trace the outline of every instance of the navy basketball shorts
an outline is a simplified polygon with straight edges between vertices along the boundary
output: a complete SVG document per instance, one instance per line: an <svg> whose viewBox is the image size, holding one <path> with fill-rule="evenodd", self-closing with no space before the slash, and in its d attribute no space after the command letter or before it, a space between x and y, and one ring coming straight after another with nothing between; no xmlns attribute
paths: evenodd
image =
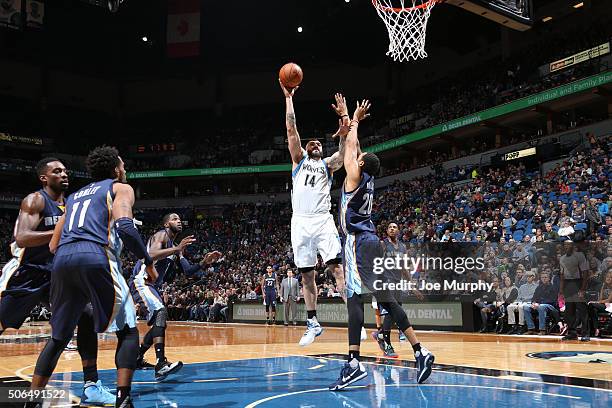
<svg viewBox="0 0 612 408"><path fill-rule="evenodd" d="M375 259L383 257L383 250L379 239L377 235L369 232L363 232L356 234L347 234L344 239L343 256L343 263L345 274L347 297L351 297L354 294L360 295L369 292L376 292L375 288L377 281L384 280L384 274L378 274L374 272L374 267Z"/></svg>
<svg viewBox="0 0 612 408"><path fill-rule="evenodd" d="M153 323L153 318L155 312L164 308L164 304L158 289L154 286L146 282L144 277L139 274L129 281L129 287L133 298L135 302L139 303L140 307L145 309L147 313L147 322L150 327ZM145 268L144 263L141 268Z"/></svg>
<svg viewBox="0 0 612 408"><path fill-rule="evenodd" d="M50 299L52 314L51 322L52 330L52 337L59 340L71 337L86 304L91 302L93 311L94 326L95 332L115 332L123 329L127 325L132 328L136 326L136 316L135 307L127 283L122 275L120 265L116 256L113 251L96 243L83 241L63 245L59 248L56 254L51 275Z"/></svg>
<svg viewBox="0 0 612 408"><path fill-rule="evenodd" d="M277 296L276 291L266 291L264 298L264 305L268 305L274 307L276 307L276 300Z"/></svg>
<svg viewBox="0 0 612 408"><path fill-rule="evenodd" d="M33 308L40 303L48 304L49 300L49 291L50 283L51 265L20 264L20 261L16 258L12 258L3 268L0 277L0 324L2 329L11 328L18 329L29 315Z"/></svg>

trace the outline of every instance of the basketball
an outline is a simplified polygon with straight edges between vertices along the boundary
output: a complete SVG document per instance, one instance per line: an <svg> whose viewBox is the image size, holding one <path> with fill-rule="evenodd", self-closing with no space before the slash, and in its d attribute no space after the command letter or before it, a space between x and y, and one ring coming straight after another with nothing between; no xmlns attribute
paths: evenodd
<svg viewBox="0 0 612 408"><path fill-rule="evenodd" d="M299 65L290 62L282 66L279 72L279 77L283 85L287 88L294 88L300 84L303 79L303 73L301 68Z"/></svg>

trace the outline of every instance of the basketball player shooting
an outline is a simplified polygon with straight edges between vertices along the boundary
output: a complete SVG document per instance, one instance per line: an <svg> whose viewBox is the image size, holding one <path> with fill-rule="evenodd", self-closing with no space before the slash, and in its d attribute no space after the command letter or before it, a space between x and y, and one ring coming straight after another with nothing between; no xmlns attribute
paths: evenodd
<svg viewBox="0 0 612 408"><path fill-rule="evenodd" d="M316 318L317 292L314 269L317 262L317 251L335 277L338 290L344 294L344 276L339 255L341 248L338 232L331 214L331 198L330 191L333 173L343 166L344 142L348 129L349 119L345 98L340 94L335 95L336 104L331 106L340 117L340 128L334 136L339 136L339 150L330 157L323 158L322 144L317 140L310 140L303 150L296 124L296 117L293 104L293 96L297 87L289 90L279 81L286 100L286 122L289 150L292 160L292 205L291 238L295 264L302 276L302 282L307 313L307 330L298 343L302 346L309 345L322 333L322 329Z"/></svg>
<svg viewBox="0 0 612 408"><path fill-rule="evenodd" d="M357 136L359 122L369 116L370 103L366 99L358 104L352 119L350 130L345 142L344 166L347 174L342 188L339 212L339 221L344 238L343 243L343 259L345 264L348 318L349 351L347 361L336 381L328 387L330 391L338 391L367 376L364 366L360 362L360 331L364 322L364 314L362 297L366 289L373 293L381 307L388 311L400 330L405 333L413 348L417 364L417 382L421 383L429 377L434 360L433 354L420 345L405 312L397 302L395 295L388 290L376 290L375 287L384 287L386 276L374 273L374 260L384 255L383 250L371 218L374 192L374 178L380 169L380 161L374 153L361 152Z"/></svg>

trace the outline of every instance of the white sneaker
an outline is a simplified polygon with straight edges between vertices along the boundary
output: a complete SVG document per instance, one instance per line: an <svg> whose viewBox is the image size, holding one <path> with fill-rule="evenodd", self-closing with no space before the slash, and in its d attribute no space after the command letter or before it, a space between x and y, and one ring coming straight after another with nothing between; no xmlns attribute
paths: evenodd
<svg viewBox="0 0 612 408"><path fill-rule="evenodd" d="M323 330L315 317L311 319L307 319L307 329L306 331L300 340L299 345L304 346L310 345L315 339L318 336L323 332Z"/></svg>
<svg viewBox="0 0 612 408"><path fill-rule="evenodd" d="M367 335L366 331L364 327L362 327L361 332L361 341L365 341L367 339Z"/></svg>

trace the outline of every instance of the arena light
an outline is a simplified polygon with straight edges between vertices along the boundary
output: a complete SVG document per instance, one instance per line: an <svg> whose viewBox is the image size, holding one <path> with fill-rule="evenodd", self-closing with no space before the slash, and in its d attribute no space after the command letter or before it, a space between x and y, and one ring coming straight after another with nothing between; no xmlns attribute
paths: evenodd
<svg viewBox="0 0 612 408"><path fill-rule="evenodd" d="M303 28L304 27L300 26L297 28L298 33L302 33L303 32Z"/></svg>
<svg viewBox="0 0 612 408"><path fill-rule="evenodd" d="M147 36L143 36L142 39L143 42L147 42L148 41L148 37Z"/></svg>
<svg viewBox="0 0 612 408"><path fill-rule="evenodd" d="M553 19L551 16L546 16L548 17L544 17L542 20L543 22L547 22Z"/></svg>
<svg viewBox="0 0 612 408"><path fill-rule="evenodd" d="M574 5L573 4L573 8L577 9L583 7L584 5L584 3L582 2L580 2L578 3Z"/></svg>

